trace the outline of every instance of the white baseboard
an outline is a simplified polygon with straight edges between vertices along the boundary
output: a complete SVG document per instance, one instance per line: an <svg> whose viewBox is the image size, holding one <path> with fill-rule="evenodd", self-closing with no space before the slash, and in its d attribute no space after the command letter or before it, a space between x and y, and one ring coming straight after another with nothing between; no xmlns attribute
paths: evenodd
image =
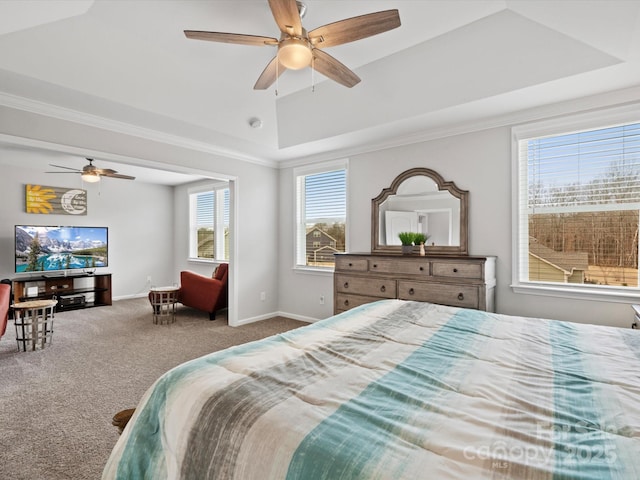
<svg viewBox="0 0 640 480"><path fill-rule="evenodd" d="M274 312L244 319L238 321L233 324L228 324L231 326L240 326L264 320L278 316L280 316L308 323L313 323L319 320L314 318L293 314L285 312L278 311Z"/></svg>
<svg viewBox="0 0 640 480"><path fill-rule="evenodd" d="M278 316L284 317L307 323L314 323L320 320L320 319L279 311L274 312L261 315L240 320L228 325L235 327L253 323ZM124 295L113 298L113 301L147 297L147 293Z"/></svg>

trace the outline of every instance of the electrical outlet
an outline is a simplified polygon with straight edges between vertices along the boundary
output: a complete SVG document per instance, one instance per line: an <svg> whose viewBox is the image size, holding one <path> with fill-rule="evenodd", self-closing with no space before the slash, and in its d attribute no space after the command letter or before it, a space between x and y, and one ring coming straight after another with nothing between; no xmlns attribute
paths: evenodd
<svg viewBox="0 0 640 480"><path fill-rule="evenodd" d="M147 282L150 283L151 283L152 280L151 275L148 275L147 278Z"/></svg>
<svg viewBox="0 0 640 480"><path fill-rule="evenodd" d="M323 305L325 304L325 296L323 295L321 295L319 299L320 304Z"/></svg>
<svg viewBox="0 0 640 480"><path fill-rule="evenodd" d="M265 301L266 299L266 294L265 292L261 292L260 295L260 299L261 301Z"/></svg>

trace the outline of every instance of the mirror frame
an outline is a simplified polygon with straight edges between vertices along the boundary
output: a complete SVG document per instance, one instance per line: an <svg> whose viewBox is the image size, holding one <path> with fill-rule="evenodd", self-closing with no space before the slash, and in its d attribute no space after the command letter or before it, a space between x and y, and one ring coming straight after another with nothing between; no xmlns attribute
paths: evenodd
<svg viewBox="0 0 640 480"><path fill-rule="evenodd" d="M396 194L401 184L407 179L418 176L428 177L436 183L439 191L447 191L454 197L460 199L460 241L458 246L433 246L425 245L427 255L468 255L468 191L459 189L453 181L446 181L436 172L428 168L412 168L398 175L388 188L384 188L379 195L372 200L371 217L372 233L371 237L372 241L371 248L371 253L402 254L402 247L395 245L380 245L379 230L380 223L379 214L379 206L391 195Z"/></svg>

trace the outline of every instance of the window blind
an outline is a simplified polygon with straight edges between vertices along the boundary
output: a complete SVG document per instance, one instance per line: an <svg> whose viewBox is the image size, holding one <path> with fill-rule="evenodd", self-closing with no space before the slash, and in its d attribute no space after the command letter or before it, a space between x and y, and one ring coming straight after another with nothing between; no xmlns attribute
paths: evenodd
<svg viewBox="0 0 640 480"><path fill-rule="evenodd" d="M345 250L346 211L346 169L333 169L305 175L297 175L296 180L296 221L297 225L296 244L296 265L329 267L334 265L334 253Z"/></svg>
<svg viewBox="0 0 640 480"><path fill-rule="evenodd" d="M617 286L637 286L638 254L638 221L640 206L640 122L546 137L522 139L518 141L519 159L519 280L532 281Z"/></svg>

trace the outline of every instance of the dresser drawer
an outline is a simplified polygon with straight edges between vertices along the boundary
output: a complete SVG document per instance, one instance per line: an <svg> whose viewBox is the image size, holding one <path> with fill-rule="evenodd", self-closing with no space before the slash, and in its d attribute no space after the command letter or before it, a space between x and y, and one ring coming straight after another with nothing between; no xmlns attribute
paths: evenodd
<svg viewBox="0 0 640 480"><path fill-rule="evenodd" d="M424 301L439 304L468 308L479 309L479 294L477 286L463 285L451 285L406 281L400 280L398 287L398 298L404 300Z"/></svg>
<svg viewBox="0 0 640 480"><path fill-rule="evenodd" d="M334 309L336 313L348 310L355 307L365 304L370 303L381 300L379 297L374 297L359 295L355 295L342 293L338 293L335 298L335 302Z"/></svg>
<svg viewBox="0 0 640 480"><path fill-rule="evenodd" d="M369 271L381 273L404 274L427 276L430 276L430 262L427 260L420 260L415 257L409 260L392 260L380 259L382 260L372 259L369 266Z"/></svg>
<svg viewBox="0 0 640 480"><path fill-rule="evenodd" d="M432 265L432 272L433 276L456 278L479 279L480 281L483 277L483 269L481 264L448 262L440 262L434 261Z"/></svg>
<svg viewBox="0 0 640 480"><path fill-rule="evenodd" d="M342 275L336 275L335 280L336 292L347 293L361 295L366 295L379 298L396 298L397 291L395 280L380 278L362 277Z"/></svg>
<svg viewBox="0 0 640 480"><path fill-rule="evenodd" d="M368 271L368 260L360 258L347 258L336 256L335 261L335 269L343 271L351 271L364 272Z"/></svg>

